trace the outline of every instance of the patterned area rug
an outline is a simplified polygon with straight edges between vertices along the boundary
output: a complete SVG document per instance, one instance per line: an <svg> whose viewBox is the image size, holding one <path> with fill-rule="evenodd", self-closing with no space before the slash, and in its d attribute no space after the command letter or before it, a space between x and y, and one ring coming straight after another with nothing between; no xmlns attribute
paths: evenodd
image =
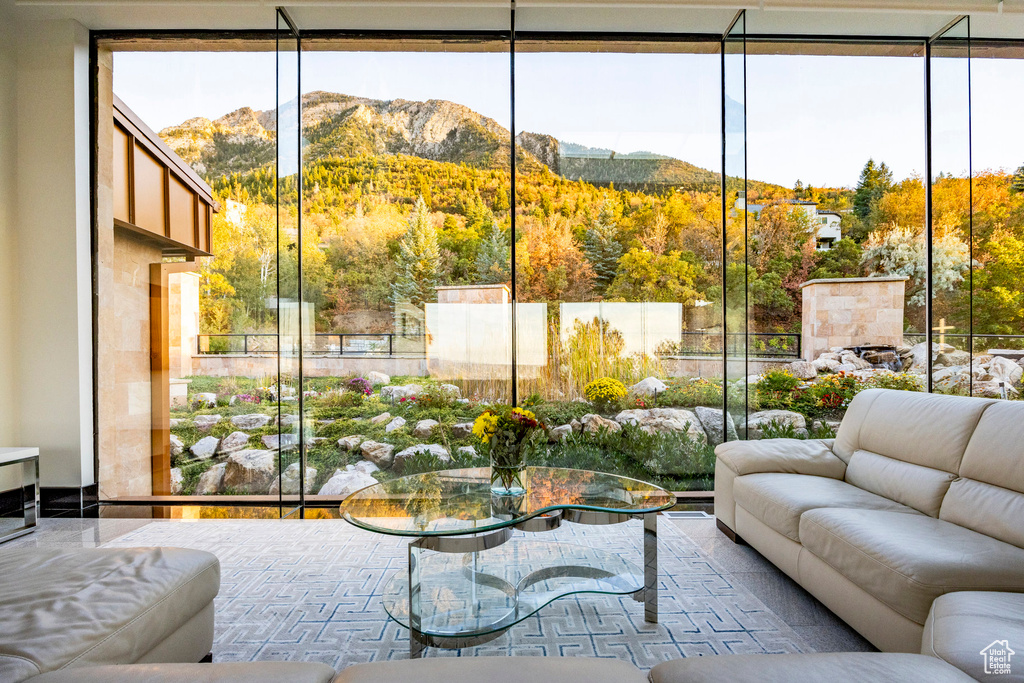
<svg viewBox="0 0 1024 683"><path fill-rule="evenodd" d="M390 578L405 568L407 540L368 533L339 520L207 520L191 522L155 522L108 543L106 547L171 546L208 550L218 556L222 564L222 586L216 601L215 661L321 661L339 670L351 664L409 657L408 631L389 619L383 609L381 595ZM489 643L459 650L427 649L425 656L535 655L612 657L628 661L645 670L667 659L708 654L812 652L794 631L711 560L669 520L659 518L659 624L645 624L642 604L627 596L586 594L559 599ZM530 536L534 539L557 540L603 548L641 565L642 525L638 520L622 524L596 527L565 524L556 531Z"/></svg>

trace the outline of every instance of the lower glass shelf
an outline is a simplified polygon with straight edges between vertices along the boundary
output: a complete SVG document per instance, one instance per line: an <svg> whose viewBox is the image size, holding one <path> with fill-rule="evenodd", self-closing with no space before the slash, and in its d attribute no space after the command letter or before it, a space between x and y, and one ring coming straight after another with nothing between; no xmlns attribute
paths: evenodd
<svg viewBox="0 0 1024 683"><path fill-rule="evenodd" d="M633 594L644 588L643 572L637 566L614 553L572 544L514 539L498 547L477 553L454 554L419 551L420 632L438 638L464 638L488 634L503 630L528 617L558 598L578 593ZM409 629L409 580L407 570L394 577L385 589L383 600L386 612L401 625Z"/></svg>

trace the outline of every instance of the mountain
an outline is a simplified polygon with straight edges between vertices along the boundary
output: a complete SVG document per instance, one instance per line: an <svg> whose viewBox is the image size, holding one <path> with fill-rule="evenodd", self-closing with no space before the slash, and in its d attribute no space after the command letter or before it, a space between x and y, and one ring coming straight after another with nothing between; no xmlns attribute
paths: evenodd
<svg viewBox="0 0 1024 683"><path fill-rule="evenodd" d="M412 101L398 99L386 101L319 91L302 95L302 113L306 161L314 161L327 158L403 154L436 161L462 163L482 169L506 169L509 164L509 131L496 121L459 104L444 100ZM568 179L647 190L668 186L705 190L718 186L719 174L673 158L648 152L618 154L612 150L588 147L541 134L524 132L517 136L517 163L527 173L545 166ZM200 174L211 178L235 172L245 172L275 161L276 117L274 110L258 111L245 107L217 119L194 118L159 132L167 144ZM284 119L295 106L294 101L285 106Z"/></svg>

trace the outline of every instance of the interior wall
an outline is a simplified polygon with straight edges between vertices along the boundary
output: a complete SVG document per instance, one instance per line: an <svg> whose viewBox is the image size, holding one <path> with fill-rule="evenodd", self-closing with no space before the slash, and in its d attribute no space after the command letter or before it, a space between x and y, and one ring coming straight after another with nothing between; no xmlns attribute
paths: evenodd
<svg viewBox="0 0 1024 683"><path fill-rule="evenodd" d="M73 20L61 20L17 23L13 41L17 55L15 105L17 136L15 190L18 204L15 212L17 251L13 270L16 306L13 313L16 335L12 357L17 370L12 413L18 424L18 438L22 445L39 447L42 485L52 487L79 487L93 484L92 354L90 160L89 114L90 110L89 34L86 28Z"/></svg>
<svg viewBox="0 0 1024 683"><path fill-rule="evenodd" d="M15 109L15 84L16 62L11 25L4 13L0 10L0 445L17 445L19 440L15 415L16 383L15 379L14 344L16 337L14 318L16 299L14 268L15 241L14 237L15 201L14 179L16 138Z"/></svg>

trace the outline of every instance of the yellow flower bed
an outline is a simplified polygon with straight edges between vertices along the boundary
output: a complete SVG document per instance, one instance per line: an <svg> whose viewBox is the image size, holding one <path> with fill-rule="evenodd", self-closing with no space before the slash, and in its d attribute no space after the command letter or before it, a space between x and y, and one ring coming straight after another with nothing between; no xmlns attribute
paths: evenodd
<svg viewBox="0 0 1024 683"><path fill-rule="evenodd" d="M628 394L627 389L623 383L615 378L605 377L596 380L586 385L584 389L584 395L588 401L600 405L610 405L624 398Z"/></svg>

